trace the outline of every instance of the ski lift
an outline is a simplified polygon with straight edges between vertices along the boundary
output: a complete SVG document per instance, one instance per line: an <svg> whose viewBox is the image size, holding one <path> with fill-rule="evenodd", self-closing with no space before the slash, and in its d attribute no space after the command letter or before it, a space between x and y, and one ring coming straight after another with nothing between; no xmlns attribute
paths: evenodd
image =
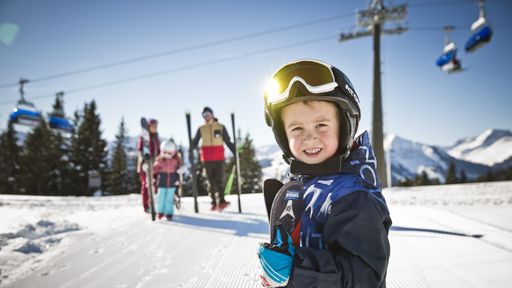
<svg viewBox="0 0 512 288"><path fill-rule="evenodd" d="M73 131L73 127L70 122L65 116L63 106L63 98L64 92L61 91L56 94L56 101L53 107L55 109L49 115L49 126L54 129L64 132L70 133Z"/></svg>
<svg viewBox="0 0 512 288"><path fill-rule="evenodd" d="M487 22L485 16L484 4L484 0L478 0L479 10L479 18L471 25L471 29L472 33L465 45L465 52L473 52L487 43L490 42L492 35L492 30L490 26Z"/></svg>
<svg viewBox="0 0 512 288"><path fill-rule="evenodd" d="M445 26L444 29L446 33L445 40L445 45L443 50L443 54L437 59L436 64L438 66L445 72L450 73L457 72L462 70L460 60L457 59L457 49L454 42L450 41L450 34L454 27L452 26Z"/></svg>
<svg viewBox="0 0 512 288"><path fill-rule="evenodd" d="M27 101L24 97L24 92L23 88L24 84L28 83L29 81L25 79L20 79L19 83L20 85L20 99L10 115L10 119L14 124L18 124L23 126L32 127L37 125L42 118L41 112L37 110L33 103Z"/></svg>

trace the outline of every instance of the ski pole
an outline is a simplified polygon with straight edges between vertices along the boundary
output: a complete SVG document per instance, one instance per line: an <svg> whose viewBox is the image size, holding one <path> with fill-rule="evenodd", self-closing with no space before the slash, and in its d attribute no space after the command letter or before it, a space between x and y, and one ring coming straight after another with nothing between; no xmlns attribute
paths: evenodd
<svg viewBox="0 0 512 288"><path fill-rule="evenodd" d="M237 181L237 185L238 203L239 213L242 213L241 202L240 193L241 195L240 167L238 151L237 146L237 140L235 126L235 116L233 111L231 114L231 116L232 128L234 141L235 153L234 152L236 171Z"/></svg>
<svg viewBox="0 0 512 288"><path fill-rule="evenodd" d="M189 142L189 160L191 167L192 185L192 189L194 200L194 207L195 213L199 213L197 197L198 191L197 186L196 169L193 154L193 147L191 131L191 120L190 111L186 111L186 117L188 134Z"/></svg>

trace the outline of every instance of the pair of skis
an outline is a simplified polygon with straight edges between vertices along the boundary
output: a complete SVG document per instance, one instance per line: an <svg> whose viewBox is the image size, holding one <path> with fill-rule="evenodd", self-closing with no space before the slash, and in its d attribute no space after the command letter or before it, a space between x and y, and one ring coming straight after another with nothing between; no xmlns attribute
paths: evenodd
<svg viewBox="0 0 512 288"><path fill-rule="evenodd" d="M147 181L146 179L146 184L148 188L149 204L149 208L151 215L152 222L156 220L156 214L154 201L153 188L153 174L152 170L154 159L150 152L150 136L149 125L145 117L142 117L140 121L141 123L142 132L143 148L142 155L144 159L143 169L146 173Z"/></svg>

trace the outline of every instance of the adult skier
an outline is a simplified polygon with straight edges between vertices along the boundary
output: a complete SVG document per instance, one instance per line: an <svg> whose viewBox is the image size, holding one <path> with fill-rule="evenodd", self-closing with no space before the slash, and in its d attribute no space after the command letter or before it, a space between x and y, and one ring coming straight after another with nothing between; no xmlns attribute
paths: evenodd
<svg viewBox="0 0 512 288"><path fill-rule="evenodd" d="M214 116L213 110L209 107L203 107L202 115L206 123L200 127L199 127L193 140L191 152L192 150L197 148L201 139L200 156L205 168L210 186L210 195L212 199L211 205L211 210L217 210L221 211L231 204L227 201L226 201L224 196L224 163L225 159L224 152L224 142L233 154L235 153L235 148L225 127ZM216 196L216 191L218 194L218 202Z"/></svg>

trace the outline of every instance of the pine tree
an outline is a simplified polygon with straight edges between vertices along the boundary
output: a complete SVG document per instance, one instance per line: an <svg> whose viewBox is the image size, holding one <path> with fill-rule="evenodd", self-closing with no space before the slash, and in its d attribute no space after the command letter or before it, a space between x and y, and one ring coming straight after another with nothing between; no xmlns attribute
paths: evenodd
<svg viewBox="0 0 512 288"><path fill-rule="evenodd" d="M397 186L406 187L410 187L415 185L415 179L405 178L401 180L397 183Z"/></svg>
<svg viewBox="0 0 512 288"><path fill-rule="evenodd" d="M20 180L19 177L21 148L16 144L16 134L12 122L9 121L7 129L0 137L0 194L13 194L18 193L18 188Z"/></svg>
<svg viewBox="0 0 512 288"><path fill-rule="evenodd" d="M261 182L262 176L262 172L261 167L256 157L256 153L255 149L253 145L253 141L248 133L247 133L243 142L239 149L240 176L241 180L241 193L257 193L262 191ZM231 173L234 165L234 156L229 162L227 166L227 173ZM236 192L237 178L235 178L233 184L231 193Z"/></svg>
<svg viewBox="0 0 512 288"><path fill-rule="evenodd" d="M59 170L61 190L59 194L61 196L66 196L75 195L74 191L76 186L75 178L76 174L74 173L73 164L70 160L70 139L62 137L61 133L57 132L54 132L56 141L56 145L60 147L61 157L59 163Z"/></svg>
<svg viewBox="0 0 512 288"><path fill-rule="evenodd" d="M431 182L428 176L428 175L424 169L421 174L416 176L415 183L417 186L430 185L431 185Z"/></svg>
<svg viewBox="0 0 512 288"><path fill-rule="evenodd" d="M488 182L495 181L495 177L491 167L488 171L484 178L484 181Z"/></svg>
<svg viewBox="0 0 512 288"><path fill-rule="evenodd" d="M195 173L197 184L197 190L198 195L208 195L209 191L209 185L204 165L200 159L199 154L197 151L192 151L188 150L186 154L182 154L187 156L187 158L190 162L191 152L193 156L192 156L195 166L195 171L193 172L191 170L192 165L190 164L188 171L184 173L183 178L184 176L183 183L183 195L192 196L193 192L192 174L191 173ZM140 188L140 179L138 182Z"/></svg>
<svg viewBox="0 0 512 288"><path fill-rule="evenodd" d="M451 161L448 168L446 176L446 184L452 184L457 183L457 181L456 170L455 165L453 161Z"/></svg>
<svg viewBox="0 0 512 288"><path fill-rule="evenodd" d="M83 112L78 109L73 113L73 117L72 121L74 129L72 130L70 139L69 140L65 155L66 159L66 163L68 167L67 176L65 179L65 182L72 183L72 187L65 185L64 186L70 188L65 190L68 195L83 195L81 187L79 190L77 183L81 183L81 175L82 173L77 163L78 163L74 156L77 154L76 149L78 141L78 129L83 121Z"/></svg>
<svg viewBox="0 0 512 288"><path fill-rule="evenodd" d="M460 183L464 183L468 182L467 176L465 170L463 169L461 169L459 180Z"/></svg>
<svg viewBox="0 0 512 288"><path fill-rule="evenodd" d="M83 114L79 115L75 112L75 121L78 125L78 129L72 138L72 142L70 156L75 172L76 182L75 195L91 195L88 185L89 173L94 172L99 172L102 177L105 169L106 155L106 141L101 138L101 132L100 127L101 121L99 116L96 112L96 104L94 100L90 103L84 105Z"/></svg>
<svg viewBox="0 0 512 288"><path fill-rule="evenodd" d="M126 131L124 119L122 119L119 128L118 133L116 136L115 145L111 162L111 167L109 177L109 184L110 192L115 195L127 194L131 191L129 191L130 181L128 173L127 164L127 155L125 149L126 135Z"/></svg>
<svg viewBox="0 0 512 288"><path fill-rule="evenodd" d="M27 137L25 141L25 152L21 157L21 172L22 186L21 191L30 195L62 195L62 175L61 171L62 163L62 152L61 148L62 144L60 137L53 134L45 120L41 120L39 124L34 129Z"/></svg>

